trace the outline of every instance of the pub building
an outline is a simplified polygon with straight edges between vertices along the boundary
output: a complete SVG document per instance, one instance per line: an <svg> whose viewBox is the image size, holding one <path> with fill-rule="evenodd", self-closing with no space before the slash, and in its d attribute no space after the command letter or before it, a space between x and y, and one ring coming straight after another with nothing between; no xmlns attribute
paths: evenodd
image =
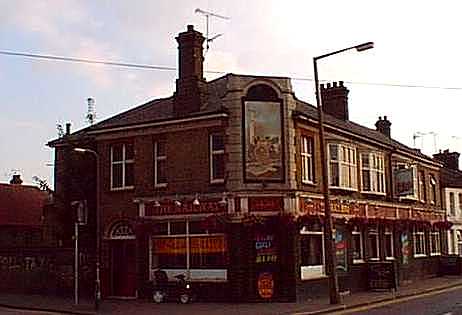
<svg viewBox="0 0 462 315"><path fill-rule="evenodd" d="M55 188L70 198L86 197L94 222L96 208L101 216L102 297L135 298L149 296L149 282L158 268L165 270L170 278L183 273L199 291L199 298L235 301L292 301L327 295L326 254L324 248L324 211L321 190L321 163L327 163L334 228L335 247L340 289L354 291L367 290L374 286L368 276L368 267L377 262L392 262L397 274L398 285L437 275L440 255L446 252L445 231L448 227L441 202L439 170L442 164L392 139L390 122L386 116L376 121L376 130L350 122L348 115L348 90L341 81L321 87L324 108L327 154L325 162L320 159L317 108L295 97L289 78L228 74L208 82L203 77L203 35L190 26L176 38L179 46L179 72L175 91L171 97L156 99L76 132L67 134L48 143L55 149ZM93 155L74 151L76 147L92 149L99 155L97 167ZM77 194L83 188L92 187L92 194Z"/></svg>

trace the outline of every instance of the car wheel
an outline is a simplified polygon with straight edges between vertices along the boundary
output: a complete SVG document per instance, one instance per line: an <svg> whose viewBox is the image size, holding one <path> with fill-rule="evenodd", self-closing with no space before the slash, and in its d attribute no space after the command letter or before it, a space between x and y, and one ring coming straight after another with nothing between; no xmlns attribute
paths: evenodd
<svg viewBox="0 0 462 315"><path fill-rule="evenodd" d="M158 304L163 302L164 300L164 293L161 291L158 290L154 291L154 292L152 296L153 301Z"/></svg>
<svg viewBox="0 0 462 315"><path fill-rule="evenodd" d="M184 293L179 296L179 302L182 304L186 304L190 302L190 298L191 299L189 294L185 293Z"/></svg>

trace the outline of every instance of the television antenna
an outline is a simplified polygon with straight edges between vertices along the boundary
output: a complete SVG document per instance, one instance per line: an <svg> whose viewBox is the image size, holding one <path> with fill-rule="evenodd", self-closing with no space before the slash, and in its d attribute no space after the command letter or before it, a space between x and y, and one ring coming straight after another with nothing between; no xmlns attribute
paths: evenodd
<svg viewBox="0 0 462 315"><path fill-rule="evenodd" d="M421 149L423 149L423 137L428 135L432 135L433 137L434 152L437 152L437 133L432 131L428 132L420 132L418 131L413 134L414 148L416 147L416 140L417 138L421 138Z"/></svg>
<svg viewBox="0 0 462 315"><path fill-rule="evenodd" d="M58 135L58 139L59 138L63 137L65 133L64 134L64 129L61 123L57 123L56 126Z"/></svg>
<svg viewBox="0 0 462 315"><path fill-rule="evenodd" d="M216 35L212 37L209 37L209 17L214 17L222 19L228 20L231 18L221 15L217 14L207 11L202 10L196 7L195 12L203 15L206 17L206 52L207 52L209 48L209 44L217 38L223 35L222 33Z"/></svg>

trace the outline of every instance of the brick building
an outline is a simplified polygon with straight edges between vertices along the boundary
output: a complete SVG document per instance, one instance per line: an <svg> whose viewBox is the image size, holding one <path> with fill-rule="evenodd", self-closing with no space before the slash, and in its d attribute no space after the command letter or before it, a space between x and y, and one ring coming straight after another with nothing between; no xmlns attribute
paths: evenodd
<svg viewBox="0 0 462 315"><path fill-rule="evenodd" d="M189 25L187 31L179 34L179 76L173 96L149 102L89 127L50 142L56 153L55 188L69 199L85 197L91 210L95 210L95 158L74 153L72 147L90 148L98 153L101 177L99 210L102 217L102 287L104 296L135 297L148 294L147 284L156 268L163 268L170 277L183 272L202 289L202 295L238 301L272 300L289 301L308 296L318 296L327 293L325 265L320 159L316 107L296 99L289 78L253 76L229 74L209 82L203 78L203 36ZM445 216L441 203L439 163L391 138L391 124L386 116L377 121L375 130L358 125L348 119L348 91L341 81L322 87L325 117L329 178L335 227L336 253L341 289L363 290L368 288L367 270L369 263L391 261L396 264L400 281L410 281L438 274L438 255L445 251Z"/></svg>
<svg viewBox="0 0 462 315"><path fill-rule="evenodd" d="M443 195L447 218L452 224L451 228L448 231L447 239L448 253L462 256L462 172L459 168L459 158L460 154L457 152L450 152L446 150L437 154L434 154L434 158L444 164L444 166L441 170L441 178L443 189Z"/></svg>

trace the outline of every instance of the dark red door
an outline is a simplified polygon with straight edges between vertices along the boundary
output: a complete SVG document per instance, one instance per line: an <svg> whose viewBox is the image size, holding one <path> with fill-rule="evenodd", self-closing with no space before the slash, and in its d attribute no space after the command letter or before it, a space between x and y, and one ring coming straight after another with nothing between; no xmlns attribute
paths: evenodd
<svg viewBox="0 0 462 315"><path fill-rule="evenodd" d="M118 240L111 242L111 258L112 280L112 296L129 297L136 297L136 244L134 240Z"/></svg>

